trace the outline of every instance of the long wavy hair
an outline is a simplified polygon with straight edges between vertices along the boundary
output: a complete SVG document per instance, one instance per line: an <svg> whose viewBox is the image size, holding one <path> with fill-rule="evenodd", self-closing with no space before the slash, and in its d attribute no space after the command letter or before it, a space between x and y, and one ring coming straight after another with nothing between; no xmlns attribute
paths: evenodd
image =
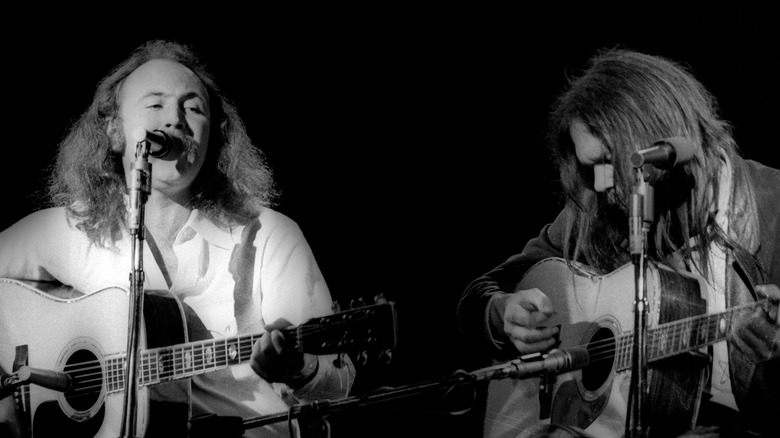
<svg viewBox="0 0 780 438"><path fill-rule="evenodd" d="M199 209L212 220L223 226L243 223L258 214L263 206L272 205L276 194L271 170L265 161L262 151L252 143L233 103L222 93L212 76L188 46L172 41L154 40L146 43L134 50L130 56L111 71L98 85L91 105L73 125L59 147L48 187L50 204L65 207L78 228L87 234L92 242L103 247L117 243L127 228L126 210L124 198L127 189L120 153L112 152L112 139L107 130L109 122L119 117L119 92L124 80L136 69L150 60L163 59L180 63L195 73L208 90L211 109L211 125L219 128L212 130L205 162L193 185L194 196L189 206Z"/></svg>
<svg viewBox="0 0 780 438"><path fill-rule="evenodd" d="M569 214L563 251L567 259L583 260L603 272L610 272L628 261L628 215L630 198L638 179L628 159L633 152L650 147L658 140L678 136L688 139L694 146L694 156L687 164L668 170L651 169L650 182L654 185L657 218L649 234L649 257L662 261L675 253L692 263L691 253L698 248L708 248L715 242L731 247L732 243L715 221L713 202L718 199L719 173L723 163L722 154L729 158L732 166L740 166L739 151L731 133L731 126L719 117L716 99L683 66L664 58L622 49L606 49L592 57L583 74L571 81L554 105L550 119L549 139L558 167ZM580 119L608 150L614 168L616 203L609 203L606 194L593 191L593 169L578 162L569 132L571 121ZM708 251L700 251L699 269L706 274L709 263ZM696 247L690 243L695 235Z"/></svg>

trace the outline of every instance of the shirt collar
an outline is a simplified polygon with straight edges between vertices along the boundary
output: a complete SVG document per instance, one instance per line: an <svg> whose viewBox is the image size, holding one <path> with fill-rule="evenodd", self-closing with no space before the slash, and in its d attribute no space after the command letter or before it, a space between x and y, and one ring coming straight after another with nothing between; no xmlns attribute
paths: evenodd
<svg viewBox="0 0 780 438"><path fill-rule="evenodd" d="M727 155L721 151L721 159L724 163L720 168L719 174L718 191L718 197L716 207L716 221L723 231L728 232L728 213L730 209L732 190L732 170L731 163Z"/></svg>
<svg viewBox="0 0 780 438"><path fill-rule="evenodd" d="M176 242L182 243L191 239L196 235L200 235L203 239L212 244L222 248L229 249L235 245L236 241L233 235L236 231L234 228L223 228L213 222L197 209L194 209L184 226L177 237Z"/></svg>

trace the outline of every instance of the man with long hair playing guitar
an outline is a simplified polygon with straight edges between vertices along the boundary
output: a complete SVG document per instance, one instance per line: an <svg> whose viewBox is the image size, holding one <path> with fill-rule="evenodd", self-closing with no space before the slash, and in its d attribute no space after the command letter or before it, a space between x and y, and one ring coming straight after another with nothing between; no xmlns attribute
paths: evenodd
<svg viewBox="0 0 780 438"><path fill-rule="evenodd" d="M667 139L677 139L687 146L688 158L644 166L644 178L653 187L655 216L647 234L648 282L657 284L648 315L652 353L664 361L649 363L650 377L647 423L652 436L676 436L696 427L736 428L744 433L774 434L780 409L780 339L777 312L780 288L780 171L741 157L727 122L718 118L716 101L686 69L666 58L614 48L595 55L586 70L559 97L550 116L549 141L559 172L566 204L559 216L524 247L523 251L471 283L461 297L458 310L459 325L467 338L497 361L559 348L584 347L592 354L589 367L552 378L551 382L535 379L490 382L484 435L491 437L539 436L561 432L602 437L624 436L630 380L621 359L634 319L634 284L623 268L631 263L630 236L631 197L639 183L629 158ZM666 354L676 348L665 335L676 317L680 319L677 340L698 347L685 349L685 357ZM663 374L680 373L690 368L690 374L676 374L663 384ZM709 320L695 315L727 313Z"/></svg>

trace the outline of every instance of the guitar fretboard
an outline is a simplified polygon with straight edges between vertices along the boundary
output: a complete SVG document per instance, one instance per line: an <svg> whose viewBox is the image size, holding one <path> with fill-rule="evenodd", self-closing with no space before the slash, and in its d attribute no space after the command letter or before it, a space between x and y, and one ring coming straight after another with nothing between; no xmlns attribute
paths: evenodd
<svg viewBox="0 0 780 438"><path fill-rule="evenodd" d="M260 338L261 334L253 334L230 338L199 341L180 346L162 347L143 351L141 355L138 369L140 386L156 384L192 376L225 368L248 361L251 356L253 344ZM120 355L106 360L106 369L107 393L124 391L126 355Z"/></svg>
<svg viewBox="0 0 780 438"><path fill-rule="evenodd" d="M311 319L300 326L281 328L282 337L289 348L305 353L320 355L363 350L370 348L393 348L396 342L395 315L393 303L384 302ZM262 332L223 339L212 339L145 350L139 354L138 385L143 386L158 384L226 368L246 362L251 358L253 344L263 336ZM125 390L126 370L126 353L106 356L104 363L106 387L108 394Z"/></svg>
<svg viewBox="0 0 780 438"><path fill-rule="evenodd" d="M647 352L648 362L659 360L697 349L726 339L732 325L732 319L737 313L750 311L765 304L765 300L733 307L721 313L701 315L682 319L658 325L657 327L648 330L647 343ZM616 372L625 371L632 367L634 334L632 330L618 335L616 349Z"/></svg>

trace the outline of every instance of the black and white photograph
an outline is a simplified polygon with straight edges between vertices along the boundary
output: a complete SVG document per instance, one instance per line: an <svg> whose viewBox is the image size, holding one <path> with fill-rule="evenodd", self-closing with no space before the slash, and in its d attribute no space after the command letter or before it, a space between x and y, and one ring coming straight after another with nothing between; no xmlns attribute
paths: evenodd
<svg viewBox="0 0 780 438"><path fill-rule="evenodd" d="M210 4L180 11L106 13L102 16L14 13L21 25L4 27L5 136L0 217L0 436L7 437L471 437L764 437L776 435L780 407L780 156L776 145L780 114L780 16L771 6L740 3L574 5L505 1L304 3L250 7Z"/></svg>

